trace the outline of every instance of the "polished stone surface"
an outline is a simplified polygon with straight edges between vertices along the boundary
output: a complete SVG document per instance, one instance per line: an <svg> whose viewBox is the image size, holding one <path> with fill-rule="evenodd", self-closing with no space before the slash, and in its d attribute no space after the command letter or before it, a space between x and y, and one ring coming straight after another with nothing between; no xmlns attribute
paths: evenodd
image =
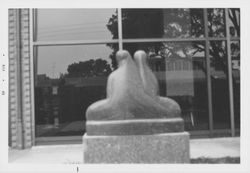
<svg viewBox="0 0 250 173"><path fill-rule="evenodd" d="M162 133L179 132L183 132L184 130L184 124L183 119L179 118L167 118L165 119L147 119L139 120L141 119L135 120L126 120L104 121L87 121L86 124L86 129L88 133L89 136L95 135L99 136L106 135L149 135Z"/></svg>
<svg viewBox="0 0 250 173"><path fill-rule="evenodd" d="M96 102L89 106L86 112L87 121L102 121L116 120L139 119L166 118L175 117L180 117L180 110L179 106L176 102L169 98L158 97L158 83L150 69L148 67L146 63L143 63L145 58L143 52L139 52L138 56L135 54L135 59L142 59L142 61L135 62L127 51L122 50L117 52L116 57L118 64L118 69L114 71L109 75L107 85L107 98ZM141 71L147 71L147 74ZM150 73L149 77L145 76Z"/></svg>
<svg viewBox="0 0 250 173"><path fill-rule="evenodd" d="M181 111L180 107L177 102L170 98L164 97L159 96L159 85L157 79L150 68L149 68L147 60L147 55L144 51L140 50L137 50L134 55L134 59L135 63L138 68L140 77L142 81L143 86L145 93L151 97L157 102L163 106L167 109L171 111L171 117L179 117L181 113Z"/></svg>
<svg viewBox="0 0 250 173"><path fill-rule="evenodd" d="M154 135L141 135L119 136L89 136L87 135L83 136L84 154L84 163L189 163L190 159L189 146L189 134L185 132L181 132L179 133L169 133Z"/></svg>

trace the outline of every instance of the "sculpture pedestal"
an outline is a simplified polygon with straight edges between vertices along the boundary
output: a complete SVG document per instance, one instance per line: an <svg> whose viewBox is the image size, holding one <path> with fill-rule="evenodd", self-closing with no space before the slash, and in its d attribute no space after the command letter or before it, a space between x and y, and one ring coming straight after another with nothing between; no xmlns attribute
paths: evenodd
<svg viewBox="0 0 250 173"><path fill-rule="evenodd" d="M178 132L176 133L167 133L148 135L138 135L116 136L91 136L85 135L83 136L84 154L84 163L189 163L189 133L185 132Z"/></svg>

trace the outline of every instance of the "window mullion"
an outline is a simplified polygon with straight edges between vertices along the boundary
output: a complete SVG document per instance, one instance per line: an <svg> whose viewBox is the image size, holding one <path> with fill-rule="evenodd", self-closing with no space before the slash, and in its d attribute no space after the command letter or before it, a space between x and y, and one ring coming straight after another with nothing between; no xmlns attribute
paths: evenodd
<svg viewBox="0 0 250 173"><path fill-rule="evenodd" d="M119 50L122 50L123 49L122 38L122 13L121 8L118 8L118 34L119 46Z"/></svg>
<svg viewBox="0 0 250 173"><path fill-rule="evenodd" d="M207 83L208 97L208 101L209 123L209 128L210 134L212 137L213 131L213 114L212 97L212 91L211 76L210 65L209 48L208 24L207 9L203 9L204 20L205 36L205 50L206 64L207 76L206 74L207 79Z"/></svg>
<svg viewBox="0 0 250 173"><path fill-rule="evenodd" d="M231 131L231 134L234 138L235 134L235 130L234 117L234 107L233 96L232 73L231 55L230 44L230 39L229 22L228 12L229 8L225 9L225 14L226 30L226 35L227 41L226 39L227 45L227 57L228 73L229 90L229 96L230 112Z"/></svg>

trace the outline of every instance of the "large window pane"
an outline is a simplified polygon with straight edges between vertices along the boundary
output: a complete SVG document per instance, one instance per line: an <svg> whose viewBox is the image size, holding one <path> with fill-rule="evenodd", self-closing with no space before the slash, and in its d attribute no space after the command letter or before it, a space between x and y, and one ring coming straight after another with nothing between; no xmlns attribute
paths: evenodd
<svg viewBox="0 0 250 173"><path fill-rule="evenodd" d="M122 9L122 20L123 38L177 38L200 37L204 37L204 30L203 13L202 9Z"/></svg>
<svg viewBox="0 0 250 173"><path fill-rule="evenodd" d="M83 46L50 46L38 47L37 51L37 67L35 81L35 110L36 132L36 136L54 136L77 135L83 135L85 130L84 123L86 119L85 116L85 111L89 105L96 101L106 97L106 84L108 75L112 72L113 68L112 67L110 56L112 56L113 50L109 47L105 45L87 45Z"/></svg>
<svg viewBox="0 0 250 173"><path fill-rule="evenodd" d="M185 130L195 130L208 129L208 115L207 94L206 73L206 69L204 53L204 42L180 42L182 43L174 42L159 42L157 43L128 43L124 44L124 49L127 49L132 55L136 50L141 49L146 51L148 55L149 65L158 79L160 90L160 96L167 96L173 99L178 102L181 107L182 111L182 116L185 121Z"/></svg>
<svg viewBox="0 0 250 173"><path fill-rule="evenodd" d="M217 129L229 129L230 127L230 118L229 99L228 70L227 59L226 46L226 42L224 41L211 41L210 43L210 47L209 51L210 55L210 66L211 72L212 94L213 114L214 124L214 128Z"/></svg>
<svg viewBox="0 0 250 173"><path fill-rule="evenodd" d="M40 41L76 40L96 40L118 38L113 36L107 26L111 21L112 16L117 16L117 9L37 9L37 40ZM117 33L117 23L112 26L112 32Z"/></svg>

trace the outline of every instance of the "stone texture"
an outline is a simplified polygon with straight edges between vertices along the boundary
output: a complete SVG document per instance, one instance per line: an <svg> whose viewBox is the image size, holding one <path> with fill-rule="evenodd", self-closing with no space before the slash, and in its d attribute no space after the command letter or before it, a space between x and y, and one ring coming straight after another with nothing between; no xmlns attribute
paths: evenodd
<svg viewBox="0 0 250 173"><path fill-rule="evenodd" d="M84 154L84 163L189 163L189 134L186 132L181 132L179 133L168 133L153 135L141 135L119 136L89 136L87 135L83 136Z"/></svg>
<svg viewBox="0 0 250 173"><path fill-rule="evenodd" d="M133 61L128 51L117 51L116 57L119 67L109 75L107 85L107 98L96 102L89 106L86 112L87 121L86 126L86 130L87 134L83 137L84 149L84 162L87 163L189 163L189 134L184 131L184 124L180 114L181 111L179 105L172 99L158 96L158 91L159 87L156 79L146 62L146 53L142 51L137 51Z"/></svg>
<svg viewBox="0 0 250 173"><path fill-rule="evenodd" d="M128 52L129 51L121 50L116 53L116 59L118 64L118 68L109 75L107 85L107 98L96 102L89 106L86 112L87 121L98 121L117 120L140 119L165 118L176 117L180 117L180 109L178 104L169 98L163 99L157 96L158 92L158 84L156 79L153 74L147 66L146 62L139 66L138 67ZM138 71L146 71L143 69L147 69L147 74L151 74L152 77L147 78L144 73L142 74ZM144 56L141 57L139 51L139 56L135 56L141 59L147 58ZM151 86L148 88L144 86ZM155 79L154 83L152 79Z"/></svg>
<svg viewBox="0 0 250 173"><path fill-rule="evenodd" d="M87 134L90 136L97 135L101 136L106 135L148 135L161 133L174 132L183 132L184 130L184 124L183 119L179 118L169 118L165 119L153 119L133 120L129 120L107 121L87 121L86 126Z"/></svg>
<svg viewBox="0 0 250 173"><path fill-rule="evenodd" d="M9 108L9 134L11 135L9 138L9 146L13 148L23 149L26 148L30 148L34 139L32 137L33 133L32 128L32 124L34 124L32 118L31 103L32 105L31 88L32 81L30 78L31 71L30 64L30 57L31 59L30 50L30 39L29 41L30 34L29 27L30 23L29 18L29 9L9 9L9 67L9 84L10 88L9 93L9 101L10 99ZM23 135L18 134L21 131L23 131ZM21 127L17 129L12 127Z"/></svg>

